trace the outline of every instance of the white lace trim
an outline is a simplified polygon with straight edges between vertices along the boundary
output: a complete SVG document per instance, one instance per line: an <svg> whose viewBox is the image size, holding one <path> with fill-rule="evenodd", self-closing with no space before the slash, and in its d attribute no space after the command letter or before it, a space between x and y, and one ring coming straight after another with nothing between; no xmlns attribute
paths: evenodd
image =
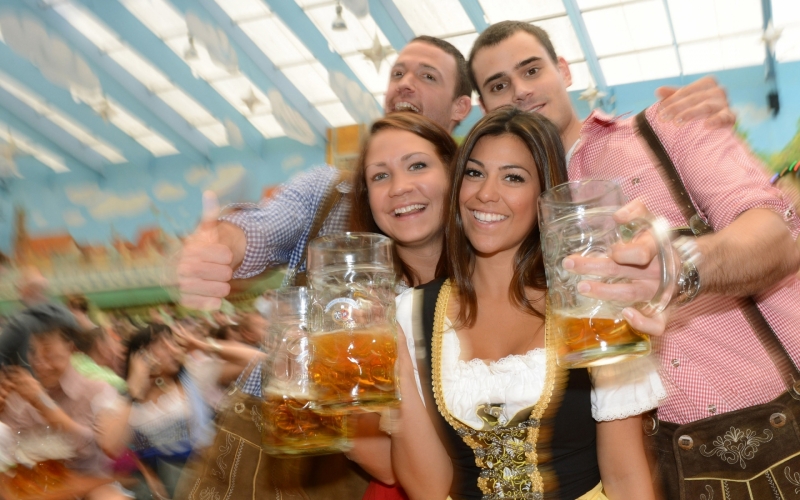
<svg viewBox="0 0 800 500"><path fill-rule="evenodd" d="M593 419L599 422L618 420L622 420L633 416L645 413L658 407L658 400L653 402L640 404L635 404L620 408L609 409L605 409L602 411L593 412Z"/></svg>
<svg viewBox="0 0 800 500"><path fill-rule="evenodd" d="M499 359L488 362L479 358L475 358L467 361L459 359L458 364L466 367L473 368L483 368L481 367L498 368L512 366L532 355L543 355L545 352L543 348L535 348L522 355L516 354L511 354Z"/></svg>
<svg viewBox="0 0 800 500"><path fill-rule="evenodd" d="M622 419L643 413L657 407L660 400L665 399L667 394L658 374L658 366L655 359L649 356L609 365L592 368L590 371L593 383L592 400L592 414L594 419L598 421L605 421Z"/></svg>

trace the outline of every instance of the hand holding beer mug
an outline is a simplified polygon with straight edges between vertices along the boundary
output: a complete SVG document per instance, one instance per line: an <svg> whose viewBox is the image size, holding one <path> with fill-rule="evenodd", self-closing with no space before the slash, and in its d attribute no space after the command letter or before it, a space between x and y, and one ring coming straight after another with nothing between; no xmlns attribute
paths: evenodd
<svg viewBox="0 0 800 500"><path fill-rule="evenodd" d="M309 371L315 386L314 409L319 412L339 412L358 409L370 411L396 406L399 400L395 369L397 350L394 326L396 272L394 268L393 241L382 235L367 233L346 233L318 238L310 242L308 256L308 275L314 298L312 313L314 325L311 338L312 356Z"/></svg>
<svg viewBox="0 0 800 500"><path fill-rule="evenodd" d="M266 376L263 389L263 413L266 417L262 434L262 446L268 454L283 456L321 454L345 451L351 447L347 438L346 415L320 415L312 411L310 402L315 396L308 372L310 355L308 317L311 301L308 289L304 287L286 287L275 292L275 310L273 314L267 348L270 355L266 367Z"/></svg>
<svg viewBox="0 0 800 500"><path fill-rule="evenodd" d="M647 314L659 313L669 304L674 284L674 262L666 228L661 223L642 218L621 225L614 221L614 214L626 201L619 185L611 181L585 180L562 184L543 193L539 200L539 220L548 287L558 352L558 364L567 369L607 364L651 353L650 337L630 327L622 315L624 307L634 305ZM630 241L649 230L655 241L658 258L660 283L655 295L647 302L634 304L600 300L582 295L576 290L580 281L600 281L611 284L624 283L625 279L576 274L564 269L562 263L567 256L576 254L587 257L610 258L612 246L618 243Z"/></svg>

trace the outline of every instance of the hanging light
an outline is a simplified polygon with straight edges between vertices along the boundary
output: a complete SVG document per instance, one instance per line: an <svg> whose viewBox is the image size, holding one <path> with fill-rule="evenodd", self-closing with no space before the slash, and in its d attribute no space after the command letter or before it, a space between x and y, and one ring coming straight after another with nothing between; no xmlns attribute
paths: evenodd
<svg viewBox="0 0 800 500"><path fill-rule="evenodd" d="M342 8L341 3L337 0L336 7L336 16L332 23L331 28L335 31L342 31L347 30L347 26L345 21L342 15Z"/></svg>
<svg viewBox="0 0 800 500"><path fill-rule="evenodd" d="M243 102L247 107L252 114L255 108L263 102L256 96L254 91L251 86L247 95L241 98Z"/></svg>
<svg viewBox="0 0 800 500"><path fill-rule="evenodd" d="M192 36L188 36L189 45L183 55L184 60L187 61L195 60L199 58L199 55L195 46L194 41Z"/></svg>
<svg viewBox="0 0 800 500"><path fill-rule="evenodd" d="M112 116L113 116L114 112L107 98L103 96L103 100L98 105L95 110L102 119L106 122L108 122Z"/></svg>

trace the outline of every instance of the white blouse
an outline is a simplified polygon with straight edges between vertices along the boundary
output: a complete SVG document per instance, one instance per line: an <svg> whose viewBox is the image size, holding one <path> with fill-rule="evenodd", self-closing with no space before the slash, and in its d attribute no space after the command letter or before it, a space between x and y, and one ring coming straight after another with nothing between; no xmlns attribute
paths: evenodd
<svg viewBox="0 0 800 500"><path fill-rule="evenodd" d="M173 385L165 392L159 395L156 400L133 404L130 413L128 421L129 426L147 438L150 444L165 454L174 454L186 451L187 443L182 440L187 428L187 422L192 418L192 409L189 399L178 389L177 385ZM211 405L216 385L221 373L221 363L217 358L187 356L184 366L195 385L207 404Z"/></svg>
<svg viewBox="0 0 800 500"><path fill-rule="evenodd" d="M504 403L503 417L511 421L518 412L533 406L541 396L545 382L546 366L545 350L541 348L533 349L522 355L510 355L498 360L487 363L479 359L467 361L459 359L461 351L458 337L448 318L442 340L441 377L445 403L449 412L463 423L475 429L481 429L484 423L475 411L480 405ZM592 415L596 421L618 420L643 413L657 407L660 400L666 398L666 392L660 379L655 361L649 357L641 357L633 360L589 369L593 386L591 393ZM418 391L422 394L415 353L415 340L413 334L413 290L408 290L397 297L397 322L405 334L408 350L411 355Z"/></svg>

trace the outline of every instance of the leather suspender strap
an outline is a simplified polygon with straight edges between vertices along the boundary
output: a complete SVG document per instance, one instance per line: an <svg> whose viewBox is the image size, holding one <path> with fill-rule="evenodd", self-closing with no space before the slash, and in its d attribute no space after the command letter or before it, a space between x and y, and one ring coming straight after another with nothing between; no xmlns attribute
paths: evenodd
<svg viewBox="0 0 800 500"><path fill-rule="evenodd" d="M646 117L645 110L636 115L635 119L639 132L655 155L662 167L662 176L673 198L678 205L693 234L697 236L714 231L699 215L669 155L655 132Z"/></svg>
<svg viewBox="0 0 800 500"><path fill-rule="evenodd" d="M307 262L308 246L309 242L318 236L324 223L327 219L332 210L341 199L344 194L336 188L342 181L342 175L339 173L331 183L324 197L316 211L312 223L308 236L305 242L301 260L298 263L297 268L290 270L284 280L283 286L292 285L305 286L306 282L305 272L298 272L298 269Z"/></svg>
<svg viewBox="0 0 800 500"><path fill-rule="evenodd" d="M639 133L653 152L661 165L666 183L673 198L680 207L682 213L688 222L693 234L697 236L713 232L712 228L705 223L699 215L693 203L673 162L646 117L646 111L641 111L635 118ZM742 298L742 311L758 338L786 383L791 387L796 382L800 382L800 373L785 348L760 311L752 297Z"/></svg>
<svg viewBox="0 0 800 500"><path fill-rule="evenodd" d="M319 236L321 229L331 212L334 206L339 202L342 197L343 193L336 188L341 181L341 176L337 175L335 179L330 185L325 197L316 211L313 223L309 232L309 236L305 244L301 265L306 262L308 250L308 243L313 239Z"/></svg>

